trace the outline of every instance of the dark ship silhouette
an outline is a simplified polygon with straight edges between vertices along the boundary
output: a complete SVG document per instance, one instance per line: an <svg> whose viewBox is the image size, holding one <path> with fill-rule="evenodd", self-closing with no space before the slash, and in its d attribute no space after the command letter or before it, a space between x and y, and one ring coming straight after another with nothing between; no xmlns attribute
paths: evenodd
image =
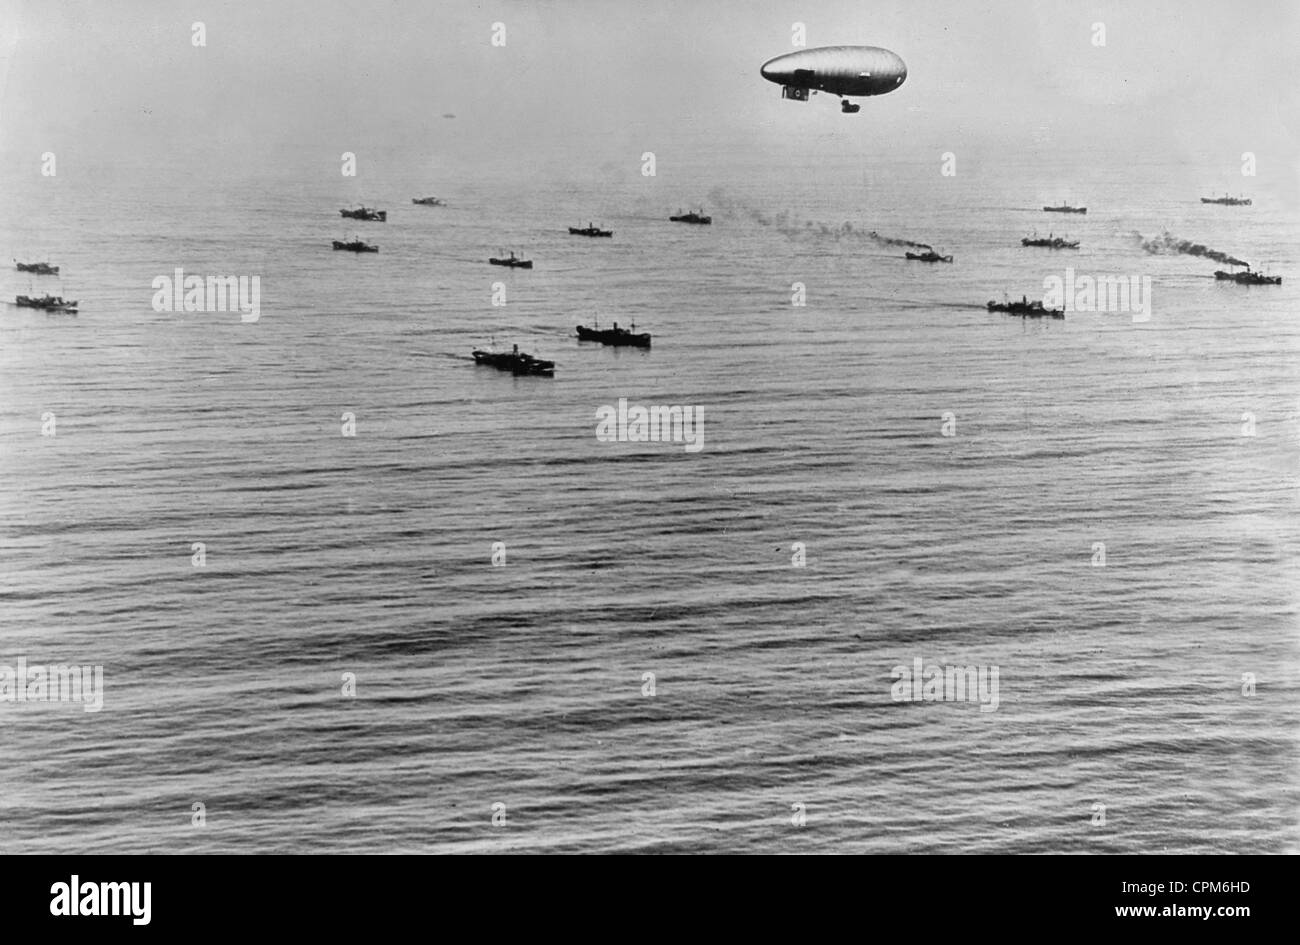
<svg viewBox="0 0 1300 945"><path fill-rule="evenodd" d="M380 248L376 245L367 244L359 239L355 239L350 241L343 241L335 240L332 245L334 250L340 250L349 251L357 253L378 253Z"/></svg>
<svg viewBox="0 0 1300 945"><path fill-rule="evenodd" d="M1039 247L1055 249L1075 249L1079 248L1079 241L1068 241L1062 238L1052 236L1050 233L1048 238L1040 238L1036 236L1022 238L1021 243L1023 247Z"/></svg>
<svg viewBox="0 0 1300 945"><path fill-rule="evenodd" d="M1282 276L1270 276L1247 269L1243 272L1236 272L1216 271L1214 275L1216 280L1233 282L1245 285L1280 285L1282 281Z"/></svg>
<svg viewBox="0 0 1300 945"><path fill-rule="evenodd" d="M363 206L357 209L340 209L341 217L367 221L382 222L386 222L387 212Z"/></svg>
<svg viewBox="0 0 1300 945"><path fill-rule="evenodd" d="M702 210L698 212L690 212L683 214L679 211L678 215L671 215L669 219L673 222L679 222L695 224L707 225L711 224L711 216L702 215Z"/></svg>
<svg viewBox="0 0 1300 945"><path fill-rule="evenodd" d="M647 348L651 346L651 333L635 333L635 322L631 331L619 327L615 321L612 328L602 329L597 326L588 327L580 325L576 327L577 336L580 341L591 341L613 346L631 346Z"/></svg>
<svg viewBox="0 0 1300 945"><path fill-rule="evenodd" d="M78 306L78 300L66 300L62 297L47 294L40 297L33 297L22 295L16 296L15 304L21 307L29 307L43 310L76 313Z"/></svg>
<svg viewBox="0 0 1300 945"><path fill-rule="evenodd" d="M509 257L490 257L488 261L493 265L515 268L533 269L533 261L518 258L512 250Z"/></svg>
<svg viewBox="0 0 1300 945"><path fill-rule="evenodd" d="M59 275L59 266L52 266L47 262L25 263L15 261L17 270L21 272L26 272L39 275Z"/></svg>
<svg viewBox="0 0 1300 945"><path fill-rule="evenodd" d="M518 375L554 376L554 362L537 358L519 351L518 345L514 345L511 352L499 352L475 349L472 353L476 364L489 366Z"/></svg>
<svg viewBox="0 0 1300 945"><path fill-rule="evenodd" d="M1030 301L1023 295L1021 300L1017 301L1013 300L1001 302L989 301L986 308L990 312L1001 312L1029 317L1047 317L1059 319L1064 319L1064 310L1047 309L1041 301Z"/></svg>
<svg viewBox="0 0 1300 945"><path fill-rule="evenodd" d="M612 230L603 230L589 223L587 227L583 228L575 227L569 227L568 231L570 235L579 235L591 237L612 237L613 233Z"/></svg>

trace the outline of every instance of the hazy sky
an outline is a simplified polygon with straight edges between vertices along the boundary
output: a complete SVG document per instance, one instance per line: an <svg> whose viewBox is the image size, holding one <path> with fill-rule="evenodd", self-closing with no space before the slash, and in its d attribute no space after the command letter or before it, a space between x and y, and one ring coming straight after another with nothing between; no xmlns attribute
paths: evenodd
<svg viewBox="0 0 1300 945"><path fill-rule="evenodd" d="M584 173L604 167L635 168L643 150L665 159L737 165L842 158L934 160L935 149L980 154L1104 144L1120 160L1204 152L1230 162L1247 149L1294 180L1299 168L1297 141L1297 42L1300 5L1290 0L1235 5L1219 0L1129 3L1009 0L994 2L743 2L604 0L297 2L0 1L0 147L10 163L50 149L63 161L198 165L215 173L297 168L337 160L343 150L385 162L422 161L456 173ZM757 73L763 60L792 49L791 28L806 23L808 45L879 44L900 53L910 69L907 83L890 95L865 100L858 115L840 115L835 98L789 103ZM190 43L195 20L206 24L206 48ZM490 45L495 22L506 24L506 46ZM1105 23L1105 47L1094 46L1092 23Z"/></svg>

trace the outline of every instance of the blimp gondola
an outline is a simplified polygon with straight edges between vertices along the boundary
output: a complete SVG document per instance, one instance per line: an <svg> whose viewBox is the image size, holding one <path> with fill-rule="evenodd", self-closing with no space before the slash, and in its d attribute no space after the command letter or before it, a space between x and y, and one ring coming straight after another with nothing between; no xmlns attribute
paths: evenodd
<svg viewBox="0 0 1300 945"><path fill-rule="evenodd" d="M775 57L762 65L760 72L764 78L782 86L782 98L806 102L811 94L820 91L840 96L842 113L860 112L860 105L849 102L845 96L863 96L882 95L896 90L907 78L907 66L897 54L884 48L869 46L830 46L800 50Z"/></svg>

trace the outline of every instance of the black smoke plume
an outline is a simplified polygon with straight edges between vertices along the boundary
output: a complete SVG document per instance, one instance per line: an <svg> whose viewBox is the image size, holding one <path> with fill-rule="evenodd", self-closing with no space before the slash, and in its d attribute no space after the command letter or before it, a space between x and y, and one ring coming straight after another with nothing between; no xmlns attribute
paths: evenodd
<svg viewBox="0 0 1300 945"><path fill-rule="evenodd" d="M1159 238L1144 239L1138 234L1143 250L1153 254L1183 254L1208 258L1228 265L1250 267L1248 263L1228 254L1211 249L1202 244L1180 239L1165 231Z"/></svg>
<svg viewBox="0 0 1300 945"><path fill-rule="evenodd" d="M874 230L864 230L847 221L837 225L804 218L785 210L770 215L761 210L730 197L720 190L715 189L709 196L713 204L732 214L743 215L761 226L772 228L791 240L810 239L833 241L851 241L868 242L884 246L907 247L929 250L933 247L927 243L881 235Z"/></svg>

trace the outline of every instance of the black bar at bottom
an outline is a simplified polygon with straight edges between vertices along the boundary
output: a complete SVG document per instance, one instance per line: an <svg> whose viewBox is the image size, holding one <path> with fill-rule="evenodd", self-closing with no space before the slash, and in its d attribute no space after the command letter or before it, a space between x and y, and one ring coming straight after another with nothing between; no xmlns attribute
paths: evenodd
<svg viewBox="0 0 1300 945"><path fill-rule="evenodd" d="M1263 930L1287 921L1282 898L1291 891L1285 859L1252 857L976 857L785 860L760 865L730 857L726 864L680 861L658 876L657 859L593 866L588 859L538 869L534 861L456 861L418 857L196 857L12 856L0 897L6 932L139 935L239 931L310 933L400 934L411 925L457 918L480 930L530 923L539 934L548 927L610 933L621 927L657 934L698 931L700 927L831 930L846 921L861 930L930 938L927 929L946 938L961 931L1138 930L1147 935L1167 927L1179 936L1198 927L1219 936Z"/></svg>

